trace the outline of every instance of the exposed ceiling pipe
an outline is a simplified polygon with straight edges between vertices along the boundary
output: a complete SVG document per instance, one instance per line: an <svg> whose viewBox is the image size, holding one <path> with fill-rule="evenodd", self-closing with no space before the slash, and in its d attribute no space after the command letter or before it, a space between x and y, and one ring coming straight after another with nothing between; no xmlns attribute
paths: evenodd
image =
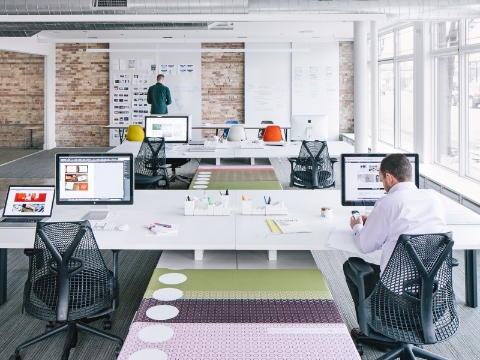
<svg viewBox="0 0 480 360"><path fill-rule="evenodd" d="M165 0L161 1L129 0L123 0L127 6L106 6L94 7L94 4L103 5L122 4L122 0L7 0L0 0L0 15L105 15L112 14L149 15L200 14L273 14L279 13L306 14L386 14L391 18L401 20L408 20L467 19L480 17L480 6L478 0L230 0L226 1L212 0Z"/></svg>

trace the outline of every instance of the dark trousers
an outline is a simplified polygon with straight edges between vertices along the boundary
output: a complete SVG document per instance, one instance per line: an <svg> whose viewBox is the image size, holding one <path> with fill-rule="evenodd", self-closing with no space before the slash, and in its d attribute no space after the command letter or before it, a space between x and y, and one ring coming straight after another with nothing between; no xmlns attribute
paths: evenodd
<svg viewBox="0 0 480 360"><path fill-rule="evenodd" d="M343 265L343 269L346 281L348 287L355 305L356 314L358 319L359 296L359 292L355 275L349 264L347 260ZM367 298L373 291L376 285L380 279L380 266L376 264L367 263L372 267L374 271L373 275L366 276L364 279L365 294Z"/></svg>

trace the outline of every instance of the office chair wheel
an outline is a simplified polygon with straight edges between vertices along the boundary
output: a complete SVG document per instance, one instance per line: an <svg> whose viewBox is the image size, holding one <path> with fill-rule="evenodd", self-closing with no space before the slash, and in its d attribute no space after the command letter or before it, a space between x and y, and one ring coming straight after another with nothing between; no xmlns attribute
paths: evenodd
<svg viewBox="0 0 480 360"><path fill-rule="evenodd" d="M364 351L363 350L363 345L358 343L354 344L356 345L356 348L360 356L363 356Z"/></svg>
<svg viewBox="0 0 480 360"><path fill-rule="evenodd" d="M103 324L103 329L106 330L110 330L112 326L112 322L109 320L105 320Z"/></svg>
<svg viewBox="0 0 480 360"><path fill-rule="evenodd" d="M45 332L48 332L54 329L54 324L50 323L51 324L47 324L45 327Z"/></svg>

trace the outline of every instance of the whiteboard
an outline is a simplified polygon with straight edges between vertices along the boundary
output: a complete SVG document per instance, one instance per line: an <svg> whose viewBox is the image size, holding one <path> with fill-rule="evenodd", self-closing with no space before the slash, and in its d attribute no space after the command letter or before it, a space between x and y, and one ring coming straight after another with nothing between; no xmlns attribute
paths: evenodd
<svg viewBox="0 0 480 360"><path fill-rule="evenodd" d="M292 53L292 70L291 74L292 84L292 115L328 115L329 123L329 140L338 140L339 132L339 50L338 41L333 42L319 43L292 43L292 49L310 49L310 52L296 52Z"/></svg>
<svg viewBox="0 0 480 360"><path fill-rule="evenodd" d="M168 105L168 115L186 114L191 115L192 125L201 125L201 53L195 50L200 48L200 44L115 44L111 43L109 48L118 50L125 49L139 49L139 52L110 52L110 125L119 124L126 125L137 122L144 115L149 115L150 105L146 103L146 95L144 90L156 83L156 76L160 73L164 73L165 77L164 85L170 88L172 104ZM145 47L162 49L192 49L192 52L140 52ZM118 132L110 130L110 146L114 146L119 144ZM123 84L122 88L128 87L128 90L118 90L120 84L114 82L123 80L128 74L129 84ZM128 116L128 121L121 119ZM122 99L122 103L117 102Z"/></svg>
<svg viewBox="0 0 480 360"><path fill-rule="evenodd" d="M277 124L290 124L291 106L291 77L290 73L291 65L291 52L268 52L269 47L277 49L281 48L290 49L291 43L245 43L245 49L266 49L266 52L245 52L245 124L260 124L262 120L270 120ZM254 139L258 131L251 130L247 132L247 139Z"/></svg>

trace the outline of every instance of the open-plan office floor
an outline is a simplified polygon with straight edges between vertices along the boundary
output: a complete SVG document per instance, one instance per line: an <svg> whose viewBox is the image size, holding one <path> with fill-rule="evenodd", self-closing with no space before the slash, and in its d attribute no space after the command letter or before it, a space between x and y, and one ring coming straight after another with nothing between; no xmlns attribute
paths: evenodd
<svg viewBox="0 0 480 360"><path fill-rule="evenodd" d="M9 250L8 302L0 308L0 358L7 358L19 343L44 331L45 323L21 314L23 287L28 267L27 259L21 250ZM125 338L135 312L138 307L160 254L158 251L122 251L120 256L121 305L113 314L113 322L112 333ZM429 350L451 359L477 359L480 352L476 325L480 320L479 309L465 307L463 252L458 251L455 255L460 261L460 266L454 269L454 285L459 309L461 324L460 329L456 336L449 341L429 347ZM42 155L32 156L0 167L0 202L4 202L5 192L9 184L53 184L54 160L53 153L68 149L57 149L53 151L44 151ZM349 328L356 327L356 322L353 307L348 291L344 283L341 265L350 254L342 251L312 252L315 263L324 275L343 319ZM81 335L77 348L72 352L71 359L84 359L89 358L114 359L114 344L88 335ZM59 337L34 346L24 352L23 359L45 360L55 358L60 353L64 338ZM282 184L288 183L289 173L289 164L287 159L270 159ZM280 252L277 266L295 267L295 260L302 267L306 260L302 258L289 257L287 252ZM251 252L253 260L250 266L255 267L270 266L266 252ZM382 354L365 346L364 359L375 359ZM202 264L206 267L209 261L216 262L214 254L207 251ZM195 162L190 169L192 176L198 164ZM138 263L143 263L144 271L138 271ZM109 251L104 251L105 257L110 260ZM239 252L235 255L240 259L245 255ZM104 151L107 149L87 149L91 151ZM369 261L379 261L370 257ZM24 172L16 171L20 167ZM183 170L188 174L188 167ZM188 257L194 255L186 253Z"/></svg>

